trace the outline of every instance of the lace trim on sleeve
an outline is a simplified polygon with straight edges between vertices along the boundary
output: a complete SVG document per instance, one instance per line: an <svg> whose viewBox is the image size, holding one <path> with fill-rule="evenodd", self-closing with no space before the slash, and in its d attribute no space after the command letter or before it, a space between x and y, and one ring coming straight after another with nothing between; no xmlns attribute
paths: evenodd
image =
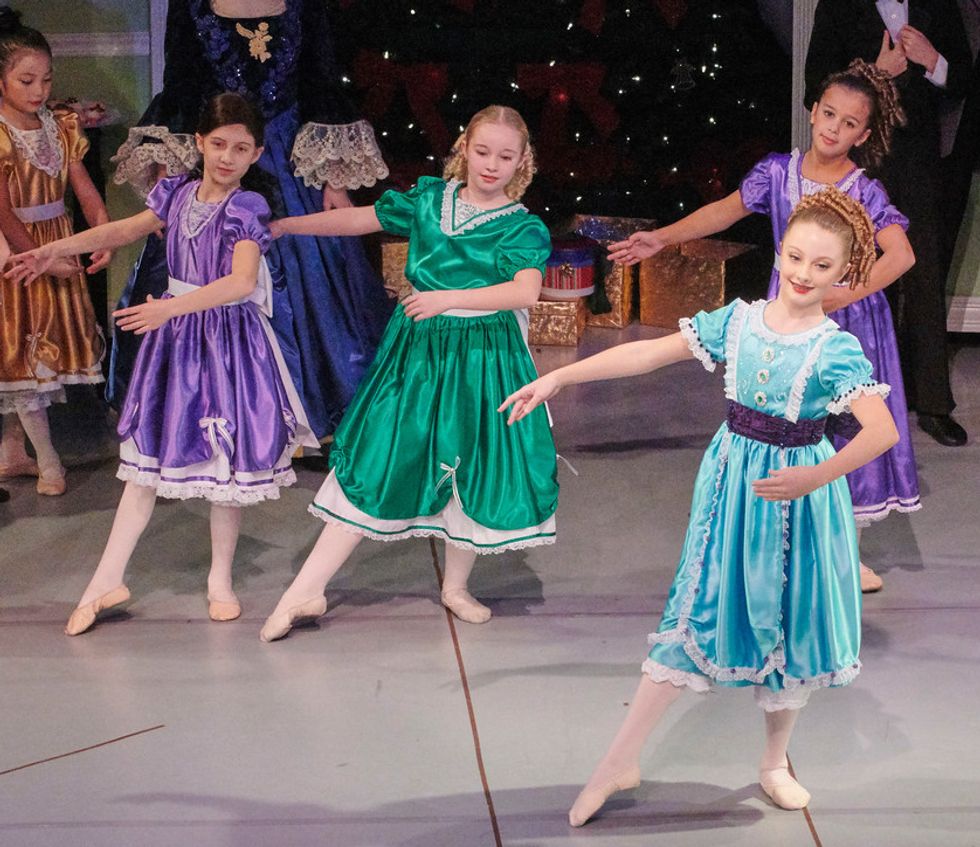
<svg viewBox="0 0 980 847"><path fill-rule="evenodd" d="M328 125L310 122L304 125L295 138L291 156L295 176L303 179L306 186L320 188L326 184L333 188L354 190L363 186L371 186L388 176L389 170L384 162L371 126L367 121L361 120L353 123L341 125Z"/></svg>
<svg viewBox="0 0 980 847"><path fill-rule="evenodd" d="M165 126L148 125L131 128L125 141L111 160L117 165L113 180L118 185L129 183L141 198L145 198L157 180L156 165L165 165L167 176L185 174L198 164L199 155L193 134L173 133Z"/></svg>
<svg viewBox="0 0 980 847"><path fill-rule="evenodd" d="M867 383L853 387L827 404L826 408L828 413L839 415L850 411L853 400L861 396L877 395L884 398L888 396L891 389L889 385L884 383Z"/></svg>
<svg viewBox="0 0 980 847"><path fill-rule="evenodd" d="M697 330L691 318L683 318L679 320L679 329L682 336L687 343L694 357L699 360L707 371L712 372L716 369L716 363L712 358L710 353L703 345L698 335Z"/></svg>

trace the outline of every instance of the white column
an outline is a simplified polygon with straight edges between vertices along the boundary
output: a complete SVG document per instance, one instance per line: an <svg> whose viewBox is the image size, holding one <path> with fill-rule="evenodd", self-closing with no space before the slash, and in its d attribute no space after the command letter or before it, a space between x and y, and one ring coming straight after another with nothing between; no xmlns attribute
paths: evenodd
<svg viewBox="0 0 980 847"><path fill-rule="evenodd" d="M163 87L164 59L164 44L167 14L167 0L150 0L150 43L151 65L151 89L153 94L160 92Z"/></svg>
<svg viewBox="0 0 980 847"><path fill-rule="evenodd" d="M810 147L810 130L807 112L804 107L805 82L804 77L805 60L813 25L814 13L818 0L793 0L793 78L791 111L792 145L804 151Z"/></svg>

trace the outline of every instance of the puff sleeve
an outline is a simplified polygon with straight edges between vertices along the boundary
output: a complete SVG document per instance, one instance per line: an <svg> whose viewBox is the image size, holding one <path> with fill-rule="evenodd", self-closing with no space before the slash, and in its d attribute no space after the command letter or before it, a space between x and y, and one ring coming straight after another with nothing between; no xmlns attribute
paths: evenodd
<svg viewBox="0 0 980 847"><path fill-rule="evenodd" d="M546 263L552 249L550 235L542 220L535 215L523 215L522 220L502 237L498 243L496 253L496 267L504 281L512 280L519 271L526 269L536 269L544 275Z"/></svg>
<svg viewBox="0 0 980 847"><path fill-rule="evenodd" d="M716 363L726 361L727 338L729 333L737 334L740 330L747 305L742 301L737 299L726 306L710 312L701 311L691 318L682 318L679 322L679 328L692 353L709 372L714 371Z"/></svg>
<svg viewBox="0 0 980 847"><path fill-rule="evenodd" d="M270 207L264 197L256 192L248 191L237 191L226 203L224 215L224 224L222 239L230 252L239 241L253 241L257 243L263 256L269 250L272 240L268 225L271 217Z"/></svg>
<svg viewBox="0 0 980 847"><path fill-rule="evenodd" d="M772 206L773 167L779 167L779 155L771 154L759 161L743 179L739 189L743 205L752 212L770 214Z"/></svg>
<svg viewBox="0 0 980 847"><path fill-rule="evenodd" d="M420 177L416 185L404 193L388 189L374 205L374 209L383 230L399 236L408 236L411 231L417 206L425 191L440 186L444 188L446 182L434 177Z"/></svg>
<svg viewBox="0 0 980 847"><path fill-rule="evenodd" d="M183 176L161 178L150 192L146 199L146 207L165 223L168 219L174 195L178 187L187 179Z"/></svg>
<svg viewBox="0 0 980 847"><path fill-rule="evenodd" d="M90 144L81 125L79 116L73 111L61 112L54 115L64 137L67 160L70 163L81 161L89 149Z"/></svg>
<svg viewBox="0 0 980 847"><path fill-rule="evenodd" d="M897 224L907 231L909 226L909 219L892 204L884 187L880 181L873 179L867 181L862 188L860 200L870 217L876 233L890 225Z"/></svg>
<svg viewBox="0 0 980 847"><path fill-rule="evenodd" d="M865 355L857 338L849 333L841 331L836 333L826 341L821 351L818 367L818 379L830 400L826 406L828 413L839 415L850 411L851 402L859 396L872 395L887 396L891 386L878 382L873 375L873 367Z"/></svg>

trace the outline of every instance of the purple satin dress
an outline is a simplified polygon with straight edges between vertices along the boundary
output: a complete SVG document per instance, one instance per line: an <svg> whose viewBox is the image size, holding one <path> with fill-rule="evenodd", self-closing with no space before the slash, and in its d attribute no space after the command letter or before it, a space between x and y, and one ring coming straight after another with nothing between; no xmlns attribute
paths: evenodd
<svg viewBox="0 0 980 847"><path fill-rule="evenodd" d="M857 337L873 367L875 380L892 386L886 402L900 433L900 443L881 456L847 475L858 526L865 526L886 516L892 511L911 512L921 508L914 452L909 432L907 408L896 337L890 308L884 291L878 291L828 316L843 329ZM743 204L752 211L767 214L771 221L777 257L790 215L801 197L825 187L805 179L801 171L802 154L796 149L790 154L773 153L762 159L742 181L740 191ZM855 169L837 183L837 187L864 205L877 232L895 223L907 230L909 221L892 205L881 183L866 176L862 169ZM779 281L778 268L774 266L769 289L769 298L776 297ZM847 436L835 434L832 440L839 451L847 442Z"/></svg>
<svg viewBox="0 0 980 847"><path fill-rule="evenodd" d="M290 459L298 444L317 446L263 308L268 277L264 262L256 294L247 300L176 317L145 336L139 352L117 430L121 440L119 478L155 488L158 495L178 499L198 497L226 505L242 505L279 497L279 488L296 482ZM148 208L166 222L166 249L170 283L166 297L177 296L230 274L234 247L242 239L257 242L264 256L272 241L268 230L269 208L261 195L238 189L201 218L193 204L199 181L180 176L161 180L147 198Z"/></svg>

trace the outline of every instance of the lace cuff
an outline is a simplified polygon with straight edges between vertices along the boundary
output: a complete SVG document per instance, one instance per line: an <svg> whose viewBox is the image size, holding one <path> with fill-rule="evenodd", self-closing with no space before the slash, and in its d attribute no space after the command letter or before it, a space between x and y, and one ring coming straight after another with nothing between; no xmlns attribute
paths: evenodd
<svg viewBox="0 0 980 847"><path fill-rule="evenodd" d="M654 682L669 682L676 687L687 687L699 693L707 692L711 686L710 680L705 676L668 667L647 658L640 669Z"/></svg>
<svg viewBox="0 0 980 847"><path fill-rule="evenodd" d="M703 346L699 337L695 326L691 318L683 318L679 320L679 330L695 358L700 361L706 370L710 372L714 371L716 367L716 363L712 358L710 352Z"/></svg>
<svg viewBox="0 0 980 847"><path fill-rule="evenodd" d="M828 413L839 415L850 411L853 400L861 396L877 395L883 398L887 397L891 389L889 385L884 383L869 383L856 386L836 397L826 407Z"/></svg>
<svg viewBox="0 0 980 847"><path fill-rule="evenodd" d="M310 122L304 125L296 136L291 156L295 176L302 178L306 186L320 188L326 184L335 189L355 189L365 186L371 186L388 176L389 170L383 160L371 126L367 121L362 120L350 124L338 125L328 125Z"/></svg>
<svg viewBox="0 0 980 847"><path fill-rule="evenodd" d="M198 164L199 155L193 134L173 133L166 127L150 125L134 127L130 129L126 140L111 159L117 165L113 180L117 184L129 183L141 198L145 198L157 180L157 165L165 165L167 177L187 173Z"/></svg>

